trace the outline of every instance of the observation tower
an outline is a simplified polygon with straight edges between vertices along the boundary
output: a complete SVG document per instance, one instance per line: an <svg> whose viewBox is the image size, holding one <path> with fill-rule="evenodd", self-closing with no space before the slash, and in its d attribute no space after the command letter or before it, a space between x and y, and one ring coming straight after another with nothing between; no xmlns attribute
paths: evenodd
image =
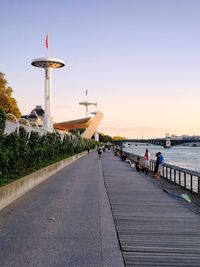
<svg viewBox="0 0 200 267"><path fill-rule="evenodd" d="M90 101L86 100L87 101L83 101L78 104L85 106L85 116L86 118L89 117L89 106L93 106L92 105L97 107L97 102ZM86 91L86 99L88 94L87 91L86 89Z"/></svg>
<svg viewBox="0 0 200 267"><path fill-rule="evenodd" d="M52 69L55 69L64 67L65 65L64 61L60 60L61 59L52 58L48 57L48 51L47 53L47 57L45 58L41 58L33 59L31 63L34 67L43 68L45 71L45 94L44 107L45 115L43 123L44 127L52 129L53 127L53 123L51 115L51 73ZM46 38L46 47L48 50L48 35Z"/></svg>
<svg viewBox="0 0 200 267"><path fill-rule="evenodd" d="M97 102L87 101L83 101L78 104L85 106L85 116L86 118L89 117L89 106L93 106L91 105L97 106Z"/></svg>

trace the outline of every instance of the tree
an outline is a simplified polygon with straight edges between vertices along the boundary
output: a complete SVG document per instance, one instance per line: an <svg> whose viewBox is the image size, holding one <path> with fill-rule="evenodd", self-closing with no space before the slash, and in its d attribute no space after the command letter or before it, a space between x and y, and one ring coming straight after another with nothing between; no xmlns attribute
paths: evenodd
<svg viewBox="0 0 200 267"><path fill-rule="evenodd" d="M113 138L108 135L102 134L104 133L99 133L99 141L105 143L109 143L107 142L112 143L113 140L111 139Z"/></svg>
<svg viewBox="0 0 200 267"><path fill-rule="evenodd" d="M4 132L6 121L6 115L4 110L0 107L0 140Z"/></svg>
<svg viewBox="0 0 200 267"><path fill-rule="evenodd" d="M118 136L114 136L111 138L115 141L122 140L127 140L129 138Z"/></svg>
<svg viewBox="0 0 200 267"><path fill-rule="evenodd" d="M8 83L6 79L4 74L0 72L0 105L6 113L11 113L17 117L18 119L21 115L21 113L18 107L17 102L12 96L13 91L11 87L8 86Z"/></svg>

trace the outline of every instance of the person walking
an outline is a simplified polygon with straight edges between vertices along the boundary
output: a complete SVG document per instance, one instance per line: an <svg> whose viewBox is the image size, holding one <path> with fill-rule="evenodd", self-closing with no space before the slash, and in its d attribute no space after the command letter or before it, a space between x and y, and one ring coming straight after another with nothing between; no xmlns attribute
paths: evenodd
<svg viewBox="0 0 200 267"><path fill-rule="evenodd" d="M103 150L100 146L98 149L98 154L100 160L102 158L102 154Z"/></svg>

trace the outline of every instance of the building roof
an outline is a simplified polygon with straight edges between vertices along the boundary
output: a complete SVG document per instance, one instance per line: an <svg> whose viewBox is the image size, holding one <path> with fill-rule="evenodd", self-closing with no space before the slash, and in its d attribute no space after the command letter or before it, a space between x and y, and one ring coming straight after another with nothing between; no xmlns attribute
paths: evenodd
<svg viewBox="0 0 200 267"><path fill-rule="evenodd" d="M90 139L94 134L100 122L103 117L103 113L99 112L96 112L96 114L94 117L84 118L76 120L57 123L56 123L53 125L54 129L65 131L67 131L75 129L83 129L84 127L85 131L82 134L81 136L87 139Z"/></svg>
<svg viewBox="0 0 200 267"><path fill-rule="evenodd" d="M32 110L30 114L29 113L29 117L34 116L36 116L43 117L45 113L41 106L42 105L36 105L36 108Z"/></svg>
<svg viewBox="0 0 200 267"><path fill-rule="evenodd" d="M69 121L62 122L58 123L54 123L53 127L58 130L69 131L69 130L78 129L87 128L91 122L92 120L92 119L90 116L89 118L85 118Z"/></svg>
<svg viewBox="0 0 200 267"><path fill-rule="evenodd" d="M45 116L45 112L42 107L41 105L36 105L35 109L32 110L29 115L23 115L20 117L27 119L37 119L39 117L43 117Z"/></svg>

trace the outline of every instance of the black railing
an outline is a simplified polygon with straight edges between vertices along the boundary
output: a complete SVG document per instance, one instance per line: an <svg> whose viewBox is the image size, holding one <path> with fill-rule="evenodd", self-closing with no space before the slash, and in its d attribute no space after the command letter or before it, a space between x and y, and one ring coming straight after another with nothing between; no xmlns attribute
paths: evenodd
<svg viewBox="0 0 200 267"><path fill-rule="evenodd" d="M176 166L169 164L165 163L161 171L161 177L166 179L173 183L177 184L182 187L191 191L197 194L200 194L200 172L198 172L190 170ZM136 162L138 156L142 160L145 158L141 156L129 153L126 153L132 162ZM156 161L154 160L150 160L150 172L154 172Z"/></svg>

